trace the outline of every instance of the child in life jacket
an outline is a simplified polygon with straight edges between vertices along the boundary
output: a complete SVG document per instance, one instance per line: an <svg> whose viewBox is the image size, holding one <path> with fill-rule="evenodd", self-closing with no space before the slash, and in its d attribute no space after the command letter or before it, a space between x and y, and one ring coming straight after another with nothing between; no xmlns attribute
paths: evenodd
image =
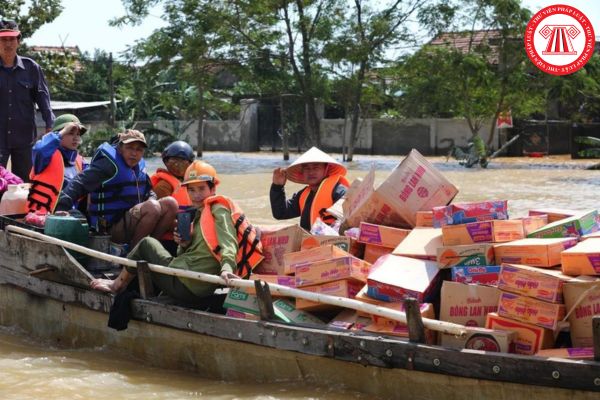
<svg viewBox="0 0 600 400"><path fill-rule="evenodd" d="M189 240L185 240L185 232L176 231L174 237L179 246L177 256L173 257L156 239L149 237L142 239L128 255L128 259L139 260L172 268L217 275L227 282L231 279L238 279L248 277L252 271L263 259L259 235L238 206L230 198L216 195L216 189L219 182L216 171L210 164L200 161L194 161L186 170L183 185L187 187L192 204L197 209L189 232L190 236ZM186 304L195 305L204 298L213 294L218 285L197 280L151 272L152 281L166 294ZM116 293L123 291L135 276L135 268L124 268L115 280L99 279L92 280L91 287L101 291Z"/></svg>
<svg viewBox="0 0 600 400"><path fill-rule="evenodd" d="M345 167L330 156L313 146L287 168L276 168L273 172L272 184L270 190L270 201L272 214L274 218L279 220L300 217L300 226L309 232L318 217L326 224L333 225L337 220L325 210L344 196L350 184L345 177L347 171ZM293 182L307 185L306 187L292 195L291 199L286 199L285 186L288 179Z"/></svg>
<svg viewBox="0 0 600 400"><path fill-rule="evenodd" d="M180 210L188 208L192 204L187 192L186 186L182 184L185 172L188 167L194 160L195 156L192 148L189 144L182 141L175 141L167 146L162 154L162 159L166 168L158 168L155 174L150 177L153 189L158 199L171 196L176 200ZM173 231L169 230L160 240L163 245L172 255L176 255L177 245L174 241L173 236Z"/></svg>
<svg viewBox="0 0 600 400"><path fill-rule="evenodd" d="M29 212L43 215L54 212L61 190L76 176L85 169L86 165L82 157L77 151L82 142L82 135L86 133L87 129L74 114L63 114L56 118L52 132L45 135L33 146L32 156L33 166L30 174L31 186L27 202Z"/></svg>

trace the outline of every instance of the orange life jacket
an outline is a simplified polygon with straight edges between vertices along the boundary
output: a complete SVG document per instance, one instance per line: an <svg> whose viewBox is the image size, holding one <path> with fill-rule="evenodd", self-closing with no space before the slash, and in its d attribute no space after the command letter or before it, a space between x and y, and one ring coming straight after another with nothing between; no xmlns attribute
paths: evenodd
<svg viewBox="0 0 600 400"><path fill-rule="evenodd" d="M310 211L310 225L312 226L318 217L320 217L322 221L330 225L335 222L335 218L325 210L333 205L333 192L337 184L339 183L349 188L349 182L343 175L333 175L325 178L321 183L313 199ZM300 213L302 216L306 203L306 202L311 190L309 186L306 186L300 196L299 201Z"/></svg>
<svg viewBox="0 0 600 400"><path fill-rule="evenodd" d="M157 185L160 180L164 180L171 185L173 190L171 196L175 198L180 208L185 208L193 204L192 203L187 191L186 187L181 185L181 181L173 175L167 171L163 169L158 169L156 173L150 177L151 181L153 187Z"/></svg>
<svg viewBox="0 0 600 400"><path fill-rule="evenodd" d="M48 165L43 171L35 176L33 167L30 173L31 186L27 200L27 207L30 212L40 212L53 213L57 203L60 192L63 189L65 168L62 153L57 149L52 156ZM78 173L83 170L83 157L78 154L75 160L75 167Z"/></svg>
<svg viewBox="0 0 600 400"><path fill-rule="evenodd" d="M252 271L263 259L263 249L260 240L260 231L251 225L239 207L229 198L222 196L211 196L205 200L205 205L200 217L201 232L213 256L219 261L221 261L220 249L216 230L214 217L211 211L212 204L220 204L227 208L231 213L233 224L237 232L238 250L236 257L237 267L237 271L234 271L237 275L243 278L249 277Z"/></svg>

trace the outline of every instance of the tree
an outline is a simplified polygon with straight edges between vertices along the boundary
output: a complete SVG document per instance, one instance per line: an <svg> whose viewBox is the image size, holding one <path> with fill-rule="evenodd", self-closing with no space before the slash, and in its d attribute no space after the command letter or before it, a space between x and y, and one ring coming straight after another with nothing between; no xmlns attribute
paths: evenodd
<svg viewBox="0 0 600 400"><path fill-rule="evenodd" d="M215 69L233 62L227 57L229 37L215 4L208 0L185 0L163 1L122 0L128 15L114 21L114 24L137 23L147 16L150 9L157 4L164 3L164 19L168 22L168 26L155 31L147 38L139 42L131 48L131 55L138 60L145 60L148 71L152 74L157 74L162 70L171 69L175 70L179 81L192 84L195 94L195 110L192 116L199 122L197 131L198 141L197 154L202 156L204 137L204 121L207 117L210 104L219 98L211 93L213 86Z"/></svg>
<svg viewBox="0 0 600 400"><path fill-rule="evenodd" d="M466 118L472 137L476 137L485 119L492 118L487 146L493 143L496 119L501 112L510 109L515 116L531 111L529 97L532 86L527 74L528 67L521 36L530 17L529 11L520 7L519 0L471 0L454 7L454 27L463 28L462 21L470 21L469 29L443 35L443 39L425 46L414 55L405 59L405 63L400 69L400 88L402 92L401 107L406 116L453 116ZM429 15L429 20L436 20Z"/></svg>
<svg viewBox="0 0 600 400"><path fill-rule="evenodd" d="M398 44L403 41L408 41L415 36L411 34L407 23L409 18L418 12L427 0L414 0L406 2L399 0L392 1L390 4L378 3L374 7L361 0L354 0L352 14L344 22L338 31L335 39L330 41L326 49L326 54L331 62L337 67L348 82L349 88L346 107L350 114L351 125L349 139L347 161L353 161L354 145L359 135L359 121L363 113L362 99L367 91L368 83L367 73L384 60L384 52L389 46Z"/></svg>

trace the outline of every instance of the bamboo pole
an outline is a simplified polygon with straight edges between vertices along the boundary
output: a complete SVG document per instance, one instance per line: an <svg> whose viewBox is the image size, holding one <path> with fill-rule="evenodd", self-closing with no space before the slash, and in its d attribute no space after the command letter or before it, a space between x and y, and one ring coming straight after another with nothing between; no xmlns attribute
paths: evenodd
<svg viewBox="0 0 600 400"><path fill-rule="evenodd" d="M315 293L276 284L269 284L270 290L282 296L300 298L310 301L348 308L391 319L406 324L407 320L405 313L388 308L377 306L352 299ZM137 261L104 253L53 237L12 225L5 227L5 231L16 233L70 249L96 258L130 267L137 267ZM218 285L254 289L254 281L250 280L235 279L229 280L228 284L219 276L203 273L171 268L154 264L148 264L149 269L154 272L179 277L194 279ZM466 327L453 323L431 319L423 318L424 328L458 336L466 335Z"/></svg>

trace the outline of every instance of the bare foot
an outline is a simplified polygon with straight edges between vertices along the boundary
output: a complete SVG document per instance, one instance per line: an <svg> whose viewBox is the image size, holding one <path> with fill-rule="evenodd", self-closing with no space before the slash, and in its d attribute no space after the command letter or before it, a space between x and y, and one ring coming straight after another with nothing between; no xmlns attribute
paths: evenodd
<svg viewBox="0 0 600 400"><path fill-rule="evenodd" d="M94 289L105 292L114 293L118 292L116 287L115 289L115 281L110 279L93 279L90 284L91 288Z"/></svg>

